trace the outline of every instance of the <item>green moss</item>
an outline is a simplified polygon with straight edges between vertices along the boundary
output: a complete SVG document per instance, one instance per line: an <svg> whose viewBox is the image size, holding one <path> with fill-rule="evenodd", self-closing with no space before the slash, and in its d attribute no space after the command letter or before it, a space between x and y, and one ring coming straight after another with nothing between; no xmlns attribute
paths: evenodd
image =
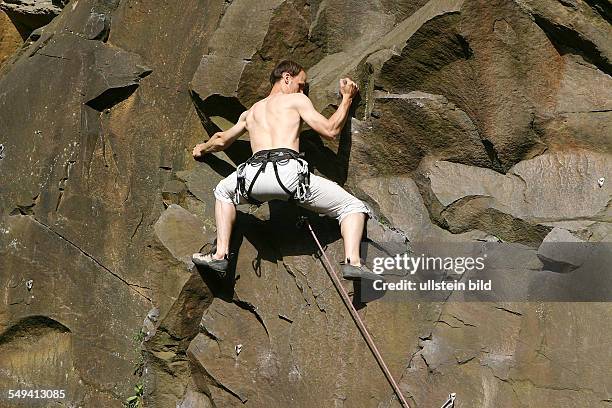
<svg viewBox="0 0 612 408"><path fill-rule="evenodd" d="M143 394L144 386L140 381L134 388L134 395L130 396L126 400L123 404L124 407L131 408L143 408Z"/></svg>
<svg viewBox="0 0 612 408"><path fill-rule="evenodd" d="M132 366L134 367L133 374L141 378L142 376L144 365L144 356L141 347L146 335L146 333L141 329L132 336L132 340L136 343L134 350L136 356ZM129 408L139 408L143 407L143 386L142 379L134 386L134 395L129 397L124 401L123 406Z"/></svg>
<svg viewBox="0 0 612 408"><path fill-rule="evenodd" d="M141 343L144 339L146 334L141 328L132 338L135 342Z"/></svg>

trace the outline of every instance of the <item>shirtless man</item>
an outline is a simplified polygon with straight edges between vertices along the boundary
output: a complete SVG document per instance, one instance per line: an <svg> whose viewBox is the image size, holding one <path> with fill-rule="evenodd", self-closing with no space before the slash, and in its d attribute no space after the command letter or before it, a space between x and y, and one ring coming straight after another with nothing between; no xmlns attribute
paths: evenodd
<svg viewBox="0 0 612 408"><path fill-rule="evenodd" d="M335 113L328 119L316 111L311 101L303 92L306 85L307 74L299 64L291 61L282 61L273 70L270 77L272 88L269 95L241 114L237 123L226 131L216 133L206 142L195 146L193 150L194 159L208 153L222 151L231 145L245 131L249 132L251 148L254 154L233 173L219 183L213 190L216 198L215 213L217 232L216 252L207 254L195 253L192 258L194 263L218 271L226 271L228 264L228 256L231 233L236 217L235 205L248 202L258 204L272 199L293 200L300 206L338 219L344 243L345 260L342 267L343 277L347 279L381 279L361 263L359 249L365 220L369 210L362 202L331 181L308 172L308 164L298 155L300 130L303 121L325 138L332 140L338 137L346 121L351 103L358 90L358 86L348 78L340 80L341 103Z"/></svg>

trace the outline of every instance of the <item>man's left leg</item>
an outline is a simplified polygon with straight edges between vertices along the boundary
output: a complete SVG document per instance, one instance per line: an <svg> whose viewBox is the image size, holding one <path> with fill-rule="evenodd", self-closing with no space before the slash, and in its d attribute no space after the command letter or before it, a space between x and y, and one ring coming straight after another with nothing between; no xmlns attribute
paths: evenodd
<svg viewBox="0 0 612 408"><path fill-rule="evenodd" d="M196 253L192 255L192 261L197 265L203 266L221 272L225 272L229 264L228 256L232 230L236 219L236 210L234 202L235 191L237 182L236 171L218 183L213 191L216 199L215 204L215 217L217 232L216 249L215 253L201 254L203 253Z"/></svg>
<svg viewBox="0 0 612 408"><path fill-rule="evenodd" d="M223 259L228 255L232 229L236 218L236 209L233 203L229 203L216 199L215 206L215 217L217 232L216 251L213 255L213 258L218 260Z"/></svg>

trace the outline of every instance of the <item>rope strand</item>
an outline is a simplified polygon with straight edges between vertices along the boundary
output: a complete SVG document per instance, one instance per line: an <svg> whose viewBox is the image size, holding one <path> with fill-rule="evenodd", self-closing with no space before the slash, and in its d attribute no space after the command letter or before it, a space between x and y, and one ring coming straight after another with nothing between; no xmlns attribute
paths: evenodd
<svg viewBox="0 0 612 408"><path fill-rule="evenodd" d="M340 295L344 303L373 354L376 360L401 403L404 408L410 408L399 387L390 372L375 344L362 320L351 302L347 292L342 285L333 267L309 222L307 218L305 221L307 226L324 258L328 267L328 273Z"/></svg>

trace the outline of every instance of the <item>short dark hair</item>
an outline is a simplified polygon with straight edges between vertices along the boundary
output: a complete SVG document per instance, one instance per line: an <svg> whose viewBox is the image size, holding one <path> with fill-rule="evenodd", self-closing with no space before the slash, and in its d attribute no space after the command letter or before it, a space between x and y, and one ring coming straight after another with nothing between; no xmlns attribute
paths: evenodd
<svg viewBox="0 0 612 408"><path fill-rule="evenodd" d="M273 86L278 80L282 78L282 74L285 72L289 73L292 76L297 76L300 72L304 70L302 66L294 61L287 60L280 61L272 71L270 75L270 82Z"/></svg>

